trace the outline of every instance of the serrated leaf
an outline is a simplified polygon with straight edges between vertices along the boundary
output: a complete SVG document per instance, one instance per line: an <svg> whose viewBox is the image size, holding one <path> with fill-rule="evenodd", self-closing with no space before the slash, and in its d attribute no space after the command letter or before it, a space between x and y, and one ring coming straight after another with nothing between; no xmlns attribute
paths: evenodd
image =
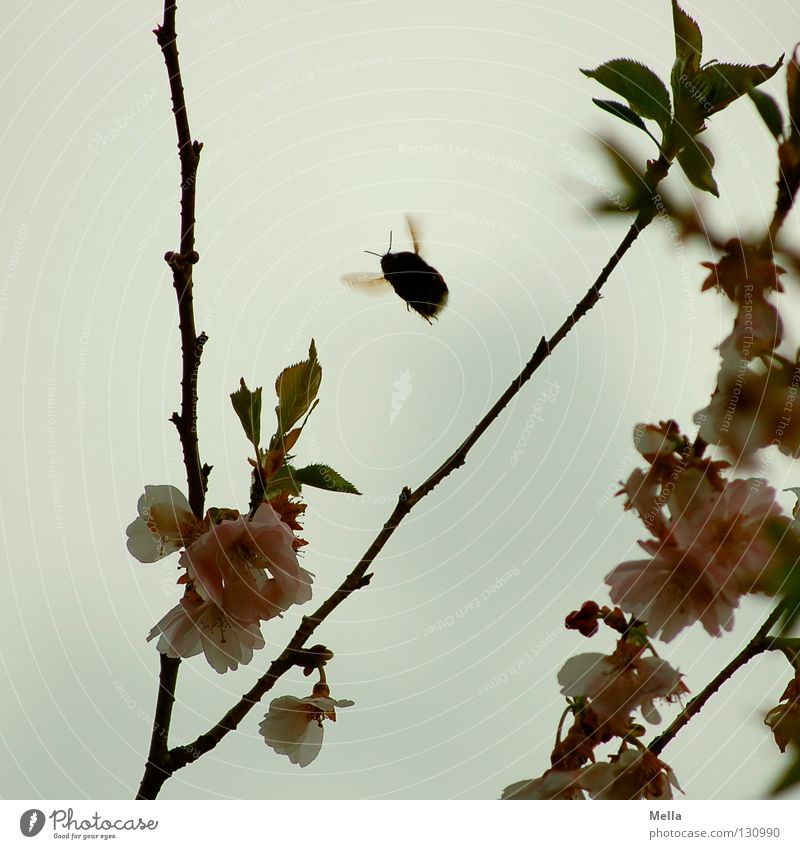
<svg viewBox="0 0 800 849"><path fill-rule="evenodd" d="M294 471L295 480L303 484L331 491L360 495L356 487L344 478L332 468L324 464L313 464Z"/></svg>
<svg viewBox="0 0 800 849"><path fill-rule="evenodd" d="M715 161L712 152L703 144L695 139L691 139L687 144L677 155L677 159L686 175L694 186L719 197L718 188L713 176L712 171Z"/></svg>
<svg viewBox="0 0 800 849"><path fill-rule="evenodd" d="M284 369L276 380L275 388L279 401L276 411L280 433L286 433L309 410L319 390L322 376L322 370L318 362L315 344L312 338L308 359Z"/></svg>
<svg viewBox="0 0 800 849"><path fill-rule="evenodd" d="M267 483L265 487L264 497L268 499L276 496L283 492L287 491L290 495L295 496L300 495L302 487L301 483L297 478L297 470L287 463L282 466L270 479Z"/></svg>
<svg viewBox="0 0 800 849"><path fill-rule="evenodd" d="M698 71L702 55L703 40L699 25L679 5L676 0L672 0L673 17L676 51L676 59L680 62L683 69L692 75Z"/></svg>
<svg viewBox="0 0 800 849"><path fill-rule="evenodd" d="M708 65L697 73L697 85L700 90L707 90L702 104L707 116L716 113L773 76L782 65L783 54L773 66L763 65L747 65L716 63Z"/></svg>
<svg viewBox="0 0 800 849"><path fill-rule="evenodd" d="M244 378L240 378L240 388L230 396L233 407L241 423L248 440L255 446L260 445L260 430L262 395L262 388L259 387L252 391L247 387Z"/></svg>
<svg viewBox="0 0 800 849"><path fill-rule="evenodd" d="M593 102L601 109L639 128L647 133L647 128L642 118L629 107L617 101L597 99L599 98L593 98Z"/></svg>
<svg viewBox="0 0 800 849"><path fill-rule="evenodd" d="M599 66L593 70L582 69L582 73L600 83L625 98L632 110L642 116L656 120L662 127L666 126L670 119L671 110L669 93L665 85L653 71L642 63L628 59L614 59Z"/></svg>
<svg viewBox="0 0 800 849"><path fill-rule="evenodd" d="M747 93L755 106L765 124L775 138L780 139L783 133L784 125L784 119L779 105L771 95L756 90L752 90Z"/></svg>

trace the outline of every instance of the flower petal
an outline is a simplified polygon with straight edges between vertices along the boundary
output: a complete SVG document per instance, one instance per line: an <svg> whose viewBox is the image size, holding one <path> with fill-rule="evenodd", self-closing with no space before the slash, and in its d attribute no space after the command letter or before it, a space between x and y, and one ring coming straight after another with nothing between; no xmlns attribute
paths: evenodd
<svg viewBox="0 0 800 849"><path fill-rule="evenodd" d="M323 739L323 729L314 717L313 706L308 699L299 699L293 696L282 696L271 701L268 713L260 724L259 729L267 744L277 753L289 757L290 761L303 767L311 763L318 755Z"/></svg>
<svg viewBox="0 0 800 849"><path fill-rule="evenodd" d="M143 518L138 517L126 528L128 552L142 563L150 563L158 561L173 551L178 550L179 546L167 548L161 539L151 531Z"/></svg>
<svg viewBox="0 0 800 849"><path fill-rule="evenodd" d="M178 489L170 485L147 485L137 504L138 518L129 525L126 530L128 537L127 547L131 554L142 562L154 562L181 548L183 544L183 536L186 531L197 523L186 498Z"/></svg>

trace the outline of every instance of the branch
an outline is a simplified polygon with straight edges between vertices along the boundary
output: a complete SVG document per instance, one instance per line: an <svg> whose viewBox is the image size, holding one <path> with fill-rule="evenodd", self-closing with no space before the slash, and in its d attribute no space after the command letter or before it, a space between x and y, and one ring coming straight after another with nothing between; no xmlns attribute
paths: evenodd
<svg viewBox="0 0 800 849"><path fill-rule="evenodd" d="M734 659L718 673L701 692L690 701L685 708L662 734L655 738L647 748L654 754L658 755L703 707L706 703L736 671L748 663L752 658L771 649L775 638L768 637L769 632L779 619L784 611L784 603L779 603L767 618L750 641Z"/></svg>
<svg viewBox="0 0 800 849"><path fill-rule="evenodd" d="M191 139L180 68L175 25L176 0L165 0L163 24L154 30L166 64L177 133L181 175L180 217L181 221L180 247L178 252L167 252L164 257L172 271L178 305L182 355L181 413L174 412L171 418L177 429L182 449L187 478L189 504L195 516L202 519L209 466L201 465L197 435L197 378L203 346L207 340L206 334L196 334L193 304L193 267L200 258L194 248L195 231L196 174L202 144ZM148 758L136 799L154 799L172 772L168 742L171 719L180 660L160 655L159 686Z"/></svg>
<svg viewBox="0 0 800 849"><path fill-rule="evenodd" d="M154 717L150 748L144 774L135 799L154 799L164 782L170 776L172 771L169 767L168 738L173 706L175 699L174 693L180 660L159 654L161 666L158 695Z"/></svg>
<svg viewBox="0 0 800 849"><path fill-rule="evenodd" d="M180 68L175 26L176 0L164 0L164 23L154 30L166 64L177 133L181 175L181 230L179 251L165 253L165 260L171 268L178 302L183 367L182 378L181 413L173 413L171 420L176 426L182 447L187 477L189 504L197 517L202 519L208 468L201 465L197 437L196 409L197 405L197 378L203 346L207 340L206 334L196 334L193 304L193 265L200 259L194 248L195 235L196 174L202 143L192 140L189 126Z"/></svg>
<svg viewBox="0 0 800 849"><path fill-rule="evenodd" d="M212 729L187 746L177 747L169 752L174 771L179 769L211 750L231 731L235 730L240 722L274 685L277 680L295 664L296 655L320 624L353 592L367 585L371 577L367 573L375 559L411 509L453 471L463 465L470 450L574 326L600 300L602 287L640 233L655 218L655 207L648 206L640 211L621 242L590 288L555 333L548 339L542 337L527 364L459 447L415 490L404 488L392 513L359 562L335 591L311 616L303 617L301 624L280 656L271 663L267 671L241 699ZM667 175L671 162L661 157L649 163L645 178L652 195L658 183Z"/></svg>

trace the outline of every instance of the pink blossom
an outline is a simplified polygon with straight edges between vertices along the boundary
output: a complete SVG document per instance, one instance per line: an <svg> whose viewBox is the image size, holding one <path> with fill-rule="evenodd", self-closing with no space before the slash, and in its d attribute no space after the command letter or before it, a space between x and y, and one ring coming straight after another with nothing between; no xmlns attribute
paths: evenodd
<svg viewBox="0 0 800 849"><path fill-rule="evenodd" d="M753 591L771 564L777 545L774 523L777 518L788 524L775 500L775 491L760 479L732 481L720 492L699 481L693 493L686 487L676 487L668 502L670 517L661 540L640 541L640 546L650 555L649 559L623 562L606 576L612 601L640 620L647 622L651 633L669 641L685 627L700 621L710 635L719 636L722 629L731 630L733 623L733 612L743 594Z"/></svg>
<svg viewBox="0 0 800 849"><path fill-rule="evenodd" d="M139 516L126 529L128 551L141 562L150 563L160 559L190 543L202 533L202 524L194 515L185 496L177 489L170 485L148 486L139 500L137 505Z"/></svg>
<svg viewBox="0 0 800 849"><path fill-rule="evenodd" d="M683 442L679 429L676 423L672 421L664 421L658 425L639 423L634 430L634 443L637 450L640 454L651 462L660 456L668 456L675 452L680 452Z"/></svg>
<svg viewBox="0 0 800 849"><path fill-rule="evenodd" d="M626 719L636 708L641 708L646 721L658 724L660 717L654 706L654 699L671 699L686 688L681 683L681 675L666 661L655 656L641 657L641 648L622 642L616 651L608 656L598 653L586 653L570 658L558 672L558 681L563 695L571 697L585 697L590 699L590 706L601 719Z"/></svg>
<svg viewBox="0 0 800 849"><path fill-rule="evenodd" d="M608 762L592 764L584 769L581 779L582 785L594 799L617 800L642 799L673 799L672 787L682 791L670 767L661 761L652 752L627 749L616 756L612 756Z"/></svg>
<svg viewBox="0 0 800 849"><path fill-rule="evenodd" d="M791 743L800 748L800 671L794 679L790 681L781 697L780 703L768 711L765 718L765 722L772 730L777 744L782 752L786 751L787 746Z"/></svg>
<svg viewBox="0 0 800 849"><path fill-rule="evenodd" d="M660 498L660 481L656 475L645 471L639 468L634 468L625 482L621 483L621 490L616 494L625 496L624 510L635 510L647 528L653 533L658 533L663 526L665 521L663 510L664 501Z"/></svg>
<svg viewBox="0 0 800 849"><path fill-rule="evenodd" d="M293 604L303 604L311 598L312 576L300 566L293 544L295 537L269 504L260 504L252 520L241 517L221 521L186 549L179 561L201 597L212 602L231 619L244 623L251 623L272 618L279 615Z"/></svg>
<svg viewBox="0 0 800 849"><path fill-rule="evenodd" d="M707 499L698 504L692 502L678 515L671 504L671 538L677 546L705 563L714 562L734 575L743 592L748 592L763 575L775 552L774 534L766 527L767 520L783 516L775 498L777 493L762 478L732 480L715 499Z"/></svg>
<svg viewBox="0 0 800 849"><path fill-rule="evenodd" d="M770 353L780 345L783 337L783 325L777 309L763 297L758 297L740 304L731 334L718 346L722 360L721 372L734 373L746 367L753 360L761 355Z"/></svg>
<svg viewBox="0 0 800 849"><path fill-rule="evenodd" d="M330 691L326 684L320 683L315 686L311 696L304 698L292 696L283 696L272 700L267 714L259 726L260 732L265 739L266 744L279 754L286 755L291 762L303 767L308 766L318 756L324 737L323 720L336 721L335 708L349 707L355 703L350 700L335 700L330 697Z"/></svg>
<svg viewBox="0 0 800 849"><path fill-rule="evenodd" d="M237 623L231 619L211 601L204 600L194 590L189 589L179 603L162 618L149 632L148 641L158 636L157 651L173 658L187 658L203 653L211 666L219 673L237 669L238 664L247 664L252 660L253 651L261 648L265 645L258 622Z"/></svg>
<svg viewBox="0 0 800 849"><path fill-rule="evenodd" d="M580 783L582 770L561 770L549 769L540 778L520 781L507 786L503 791L501 799L506 800L581 800L586 798Z"/></svg>
<svg viewBox="0 0 800 849"><path fill-rule="evenodd" d="M269 504L261 504L251 521L241 516L220 521L199 537L182 553L179 562L187 571L178 581L188 586L184 598L155 625L147 639L160 635L157 649L171 657L191 657L202 652L211 666L221 673L251 661L254 651L265 646L259 623L279 615L293 604L302 604L310 599L312 576L300 566L293 546L294 536Z"/></svg>
<svg viewBox="0 0 800 849"><path fill-rule="evenodd" d="M747 462L755 451L773 445L785 456L800 457L800 405L796 404L800 378L800 363L771 356L767 369L748 367L747 362L736 355L730 356L730 347L726 341L723 352L726 356L717 380L717 387L708 405L695 414L694 421L700 426L699 435L707 442L725 447L737 462Z"/></svg>
<svg viewBox="0 0 800 849"><path fill-rule="evenodd" d="M640 541L639 545L652 556L648 559L623 562L604 578L610 589L609 594L612 600L639 620L647 623L649 632L668 642L684 628L700 620L708 633L719 637L722 629L730 631L733 625L733 610L738 606L740 594L726 570L718 568L715 562L703 563L690 557L675 546L661 545L655 541Z"/></svg>

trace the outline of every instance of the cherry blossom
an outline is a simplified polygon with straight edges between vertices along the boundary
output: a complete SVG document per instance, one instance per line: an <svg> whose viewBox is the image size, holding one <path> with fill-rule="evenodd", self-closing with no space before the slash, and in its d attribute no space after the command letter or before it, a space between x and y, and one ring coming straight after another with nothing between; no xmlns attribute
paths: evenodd
<svg viewBox="0 0 800 849"><path fill-rule="evenodd" d="M785 456L800 457L800 364L773 355L766 365L758 363L758 368L748 366L747 362L735 353L725 360L717 381L717 387L708 405L695 414L694 421L700 426L699 435L708 443L725 447L733 457L742 462L748 460L755 451L774 445ZM722 353L730 352L727 346Z"/></svg>
<svg viewBox="0 0 800 849"><path fill-rule="evenodd" d="M783 336L783 324L777 309L768 301L763 298L755 298L739 306L731 334L719 346L722 363L721 369L729 373L738 371L741 366L756 358L774 351L781 343Z"/></svg>
<svg viewBox="0 0 800 849"><path fill-rule="evenodd" d="M238 664L247 664L252 660L253 651L264 647L265 643L257 620L249 622L235 622L210 600L204 600L194 589L188 589L181 601L164 616L149 632L148 641L160 636L156 647L159 652L173 658L187 658L203 653L209 664L219 673L237 669Z"/></svg>
<svg viewBox="0 0 800 849"><path fill-rule="evenodd" d="M189 544L203 532L203 525L194 515L185 496L177 489L170 485L148 485L139 500L137 507L139 515L126 529L128 551L141 562L150 563L163 558Z"/></svg>
<svg viewBox="0 0 800 849"><path fill-rule="evenodd" d="M151 630L148 641L158 636L157 650L171 657L192 657L202 652L211 666L220 673L250 662L254 651L265 646L259 623L279 615L293 604L303 604L311 598L312 575L300 566L294 546L295 536L269 504L261 504L251 520L230 511L215 511L220 516L231 516L211 525L204 534L194 527L195 538L182 553L178 563L186 569L177 582L186 586L185 595ZM174 539L167 534L159 512L157 530L172 545Z"/></svg>
<svg viewBox="0 0 800 849"><path fill-rule="evenodd" d="M580 783L582 770L561 770L549 769L539 778L519 781L508 786L503 790L501 798L505 800L581 800L586 798Z"/></svg>
<svg viewBox="0 0 800 849"><path fill-rule="evenodd" d="M780 699L780 704L774 707L766 714L765 723L772 729L775 740L781 751L785 752L788 745L793 743L800 748L800 672L790 681Z"/></svg>
<svg viewBox="0 0 800 849"><path fill-rule="evenodd" d="M666 421L659 425L645 424L638 424L634 430L634 443L637 450L642 456L651 461L660 456L664 456L680 451L684 441L680 434L680 430L674 421Z"/></svg>
<svg viewBox="0 0 800 849"><path fill-rule="evenodd" d="M186 549L179 561L201 597L214 603L222 611L234 620L249 623L272 618L279 615L293 604L303 604L311 598L312 576L300 566L294 547L294 535L269 504L260 505L251 521L242 516L221 521Z"/></svg>
<svg viewBox="0 0 800 849"><path fill-rule="evenodd" d="M639 545L650 555L648 559L623 562L606 576L611 599L623 609L648 624L650 633L669 642L684 628L699 620L710 635L718 636L733 626L733 613L742 595L763 585L776 553L781 531L790 524L775 500L776 492L761 479L734 480L718 492L708 485L696 484L693 498L690 487L676 487L667 502L671 515L660 540L639 541Z"/></svg>
<svg viewBox="0 0 800 849"><path fill-rule="evenodd" d="M626 481L621 484L621 490L616 494L625 496L624 510L634 510L648 529L655 533L659 532L665 520L662 512L663 500L660 496L660 481L656 475L638 468L634 468Z"/></svg>
<svg viewBox="0 0 800 849"><path fill-rule="evenodd" d="M717 263L705 261L700 264L711 271L701 286L701 292L715 288L736 303L742 304L753 298L761 298L773 291L785 291L780 278L787 270L775 264L773 255L763 246L750 245L738 239L731 239L724 246L725 253Z"/></svg>
<svg viewBox="0 0 800 849"><path fill-rule="evenodd" d="M335 700L330 697L330 690L326 683L319 682L314 688L310 697L302 698L289 695L276 698L270 704L269 710L260 724L259 729L266 742L276 753L287 756L292 763L305 767L314 761L318 756L324 737L323 720L336 721L335 709L352 706L354 702L350 700Z"/></svg>
<svg viewBox="0 0 800 849"><path fill-rule="evenodd" d="M655 656L641 657L642 646L637 646L622 640L613 654L607 656L599 653L586 653L570 658L557 674L563 696L589 698L592 710L602 719L625 720L636 708L641 708L646 720L653 723L660 722L660 716L654 706L654 699L672 699L686 689L681 680L681 675L666 661Z"/></svg>
<svg viewBox="0 0 800 849"><path fill-rule="evenodd" d="M708 633L719 637L723 629L729 631L733 626L733 611L738 605L740 592L733 586L726 571L717 569L714 563L704 564L689 557L675 546L662 546L654 541L640 541L640 545L651 556L647 559L623 562L605 577L612 600L641 621L645 621L651 634L669 642L684 628L700 621Z"/></svg>
<svg viewBox="0 0 800 849"><path fill-rule="evenodd" d="M593 799L615 800L648 799L669 800L673 798L672 791L673 787L683 793L671 768L650 752L645 750L627 749L607 762L593 764L585 768L581 777L581 784Z"/></svg>
<svg viewBox="0 0 800 849"><path fill-rule="evenodd" d="M717 497L704 499L699 505L689 504L681 515L673 510L671 537L679 548L691 553L705 563L715 563L732 573L743 592L747 592L759 581L776 551L775 531L777 527L788 528L789 521L776 501L776 491L760 478L732 480Z"/></svg>

